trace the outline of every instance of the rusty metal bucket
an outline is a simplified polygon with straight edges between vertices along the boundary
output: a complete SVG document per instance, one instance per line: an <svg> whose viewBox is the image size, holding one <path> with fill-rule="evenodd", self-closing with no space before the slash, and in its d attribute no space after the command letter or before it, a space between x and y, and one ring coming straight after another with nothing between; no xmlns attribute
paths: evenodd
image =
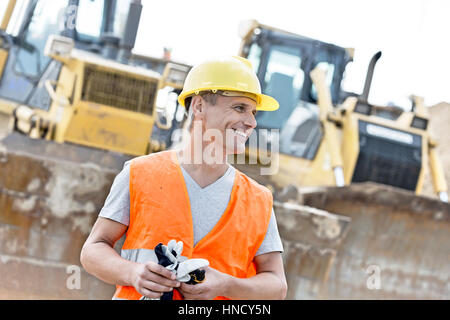
<svg viewBox="0 0 450 320"><path fill-rule="evenodd" d="M115 176L121 170L123 163L132 157L119 154L67 144L62 145L50 141L34 140L13 132L0 141L0 275L0 299L111 299L114 288L87 274L80 265L79 257L81 249L103 205ZM79 270L80 286L70 286L70 277Z"/></svg>
<svg viewBox="0 0 450 320"><path fill-rule="evenodd" d="M288 292L287 299L315 299L320 296L324 286L327 282L336 257L341 246L349 230L351 219L347 217L339 215L331 214L325 211L310 207L285 202L283 203L274 201L274 209L276 213L278 226L284 249L283 259L288 285Z"/></svg>
<svg viewBox="0 0 450 320"><path fill-rule="evenodd" d="M284 258L289 287L288 298L333 299L450 299L450 293L450 205L431 198L416 195L399 189L372 183L364 183L341 188L331 187L302 189L303 202L307 207L287 208L282 204L275 207L281 236L285 244ZM340 231L330 231L335 238L323 237L327 229ZM317 223L318 219L325 221L331 218L334 223ZM318 218L325 214L317 209L324 210L326 214L333 213L325 218ZM317 208L312 211L309 207Z"/></svg>

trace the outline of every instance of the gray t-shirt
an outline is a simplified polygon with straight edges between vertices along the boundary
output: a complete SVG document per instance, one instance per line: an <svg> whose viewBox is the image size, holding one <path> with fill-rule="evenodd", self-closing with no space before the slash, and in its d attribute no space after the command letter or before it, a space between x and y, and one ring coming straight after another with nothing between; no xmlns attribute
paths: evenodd
<svg viewBox="0 0 450 320"><path fill-rule="evenodd" d="M234 181L236 170L230 165L228 169L224 175L213 183L202 189L181 166L189 197L193 221L194 241L194 245L210 232L221 217L225 210L229 202ZM129 192L130 161L125 162L123 170L116 177L114 181L109 194L99 215L101 217L113 220L128 226L129 224L130 197ZM270 252L283 252L283 248L278 231L275 215L272 208L272 214L264 241L255 255L259 255Z"/></svg>

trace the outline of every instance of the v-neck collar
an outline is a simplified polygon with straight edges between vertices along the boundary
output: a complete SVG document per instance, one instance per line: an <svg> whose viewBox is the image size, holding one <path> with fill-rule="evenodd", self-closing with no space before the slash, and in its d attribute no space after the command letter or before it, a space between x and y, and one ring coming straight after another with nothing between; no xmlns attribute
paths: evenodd
<svg viewBox="0 0 450 320"><path fill-rule="evenodd" d="M206 241L216 232L218 228L221 228L224 223L229 220L231 212L231 208L236 199L237 195L236 195L238 187L237 187L239 175L236 169L235 170L230 164L228 170L234 169L235 172L233 182L233 186L231 191L230 200L224 212L217 223L215 225L206 235L195 244L194 245L193 225L193 221L191 209L191 205L187 188L186 182L184 179L182 166L178 158L178 154L175 150L172 154L172 160L178 168L178 173L183 180L184 184L183 189L184 189L185 197L187 204L187 208L190 214L190 229L192 241L191 245L193 251ZM205 187L206 188L212 185L211 183L209 186ZM227 175L225 174L221 178ZM221 179L219 178L216 182ZM188 175L192 180L192 178Z"/></svg>
<svg viewBox="0 0 450 320"><path fill-rule="evenodd" d="M233 169L231 165L228 164L228 167L225 173L215 181L208 185L204 187L201 187L183 167L180 161L178 154L178 152L175 152L177 162L183 174L183 177L185 177L191 181L192 183L196 188L197 189L201 191L204 191L210 188L219 184L226 179L227 176L231 174Z"/></svg>
<svg viewBox="0 0 450 320"><path fill-rule="evenodd" d="M181 169L183 173L183 176L190 180L191 184L193 184L197 190L204 191L223 182L232 172L232 168L229 164L229 166L226 172L219 178L215 181L208 185L204 187L201 187L192 177L180 164Z"/></svg>

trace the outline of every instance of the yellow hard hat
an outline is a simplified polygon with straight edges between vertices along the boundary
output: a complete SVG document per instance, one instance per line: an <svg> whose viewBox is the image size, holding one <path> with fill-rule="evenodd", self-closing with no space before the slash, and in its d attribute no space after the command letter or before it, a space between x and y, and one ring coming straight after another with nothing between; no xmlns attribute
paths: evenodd
<svg viewBox="0 0 450 320"><path fill-rule="evenodd" d="M186 78L183 89L178 98L178 102L185 107L185 99L194 95L198 95L201 91L210 91L215 92L219 90L221 91L243 93L243 96L254 96L257 104L256 109L264 111L273 111L279 109L279 103L273 98L267 95L262 94L260 84L249 60L236 56L207 61L198 65L191 69ZM232 97L233 94L226 94Z"/></svg>

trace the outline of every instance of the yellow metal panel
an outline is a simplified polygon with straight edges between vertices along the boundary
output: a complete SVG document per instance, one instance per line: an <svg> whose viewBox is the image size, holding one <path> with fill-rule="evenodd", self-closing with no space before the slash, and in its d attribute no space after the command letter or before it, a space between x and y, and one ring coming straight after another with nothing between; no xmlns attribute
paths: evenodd
<svg viewBox="0 0 450 320"><path fill-rule="evenodd" d="M314 159L311 163L309 170L305 170L305 176L304 180L303 185L310 186L332 186L336 185L336 183L333 171L332 160L332 156L330 152L329 145L325 140L325 136L323 136L320 146ZM341 146L341 136L340 131L338 131L336 140L338 141L338 145Z"/></svg>
<svg viewBox="0 0 450 320"><path fill-rule="evenodd" d="M422 192L424 181L425 176L428 172L428 168L427 164L429 163L428 150L427 139L422 138L422 156L421 167L416 187L415 193L417 194L421 194Z"/></svg>
<svg viewBox="0 0 450 320"><path fill-rule="evenodd" d="M323 139L317 153L313 161L306 159L297 157L286 154L279 154L279 169L277 173L272 176L272 180L280 187L284 187L293 184L301 186L312 186L335 185L334 177L331 165L331 160L329 152L326 144Z"/></svg>
<svg viewBox="0 0 450 320"><path fill-rule="evenodd" d="M272 160L270 165L274 171L270 176L270 181L274 183L279 189L289 185L310 186L335 185L330 156L327 147L327 143L321 143L314 160L310 160L282 153L278 153L277 167L274 167L274 163L273 163L275 155L271 155ZM257 159L267 164L267 159L262 159L260 154L256 148L247 148L246 150L250 163L256 163Z"/></svg>
<svg viewBox="0 0 450 320"><path fill-rule="evenodd" d="M2 75L7 61L9 52L7 50L1 49L0 50L0 75Z"/></svg>
<svg viewBox="0 0 450 320"><path fill-rule="evenodd" d="M53 100L48 113L48 117L53 124L55 124L54 131L51 130L47 138L63 144L64 140L65 132L70 122L74 110L69 101L73 97L75 104L79 100L82 77L83 63L72 59L68 64L64 65L60 73L57 85L55 90L59 100Z"/></svg>
<svg viewBox="0 0 450 320"><path fill-rule="evenodd" d="M429 152L430 160L429 158L432 178L433 182L434 190L437 193L443 192L447 192L448 188L447 183L445 179L445 175L444 170L437 151L435 147L430 147Z"/></svg>
<svg viewBox="0 0 450 320"><path fill-rule="evenodd" d="M328 116L334 111L331 96L330 90L326 84L324 71L316 67L313 71L309 73L317 89L318 95L319 116L323 125L324 135L324 142L325 140L331 157L332 169L338 167L342 168L343 164L340 145L338 138L338 130L335 124L329 121L328 120Z"/></svg>
<svg viewBox="0 0 450 320"><path fill-rule="evenodd" d="M358 118L354 114L349 112L346 115L343 120L343 139L342 143L343 167L345 183L350 184L352 179L359 153L359 139L358 122Z"/></svg>
<svg viewBox="0 0 450 320"><path fill-rule="evenodd" d="M352 113L360 119L364 121L369 122L373 124L376 124L390 128L394 130L401 130L410 133L419 135L424 137L424 130L418 129L410 126L410 124L414 115L413 113L405 112L396 120L393 120L380 117L372 115L373 116L369 116L357 113Z"/></svg>
<svg viewBox="0 0 450 320"><path fill-rule="evenodd" d="M14 108L17 107L18 104L15 102L9 100L1 99L0 97L0 113L3 113L8 115L12 115Z"/></svg>
<svg viewBox="0 0 450 320"><path fill-rule="evenodd" d="M9 0L8 4L1 21L0 25L0 29L5 30L6 30L8 26L14 10L16 5L17 0Z"/></svg>
<svg viewBox="0 0 450 320"><path fill-rule="evenodd" d="M88 102L81 101L74 106L74 112L66 131L64 135L64 140L66 141L98 148L120 152L125 154L136 155L142 155L146 154L149 141L153 125L153 118L143 114L122 110Z"/></svg>
<svg viewBox="0 0 450 320"><path fill-rule="evenodd" d="M272 178L276 185L280 187L284 187L291 184L301 185L304 179L305 171L309 170L310 162L304 159L298 158L284 154L279 154L279 167L277 172Z"/></svg>

